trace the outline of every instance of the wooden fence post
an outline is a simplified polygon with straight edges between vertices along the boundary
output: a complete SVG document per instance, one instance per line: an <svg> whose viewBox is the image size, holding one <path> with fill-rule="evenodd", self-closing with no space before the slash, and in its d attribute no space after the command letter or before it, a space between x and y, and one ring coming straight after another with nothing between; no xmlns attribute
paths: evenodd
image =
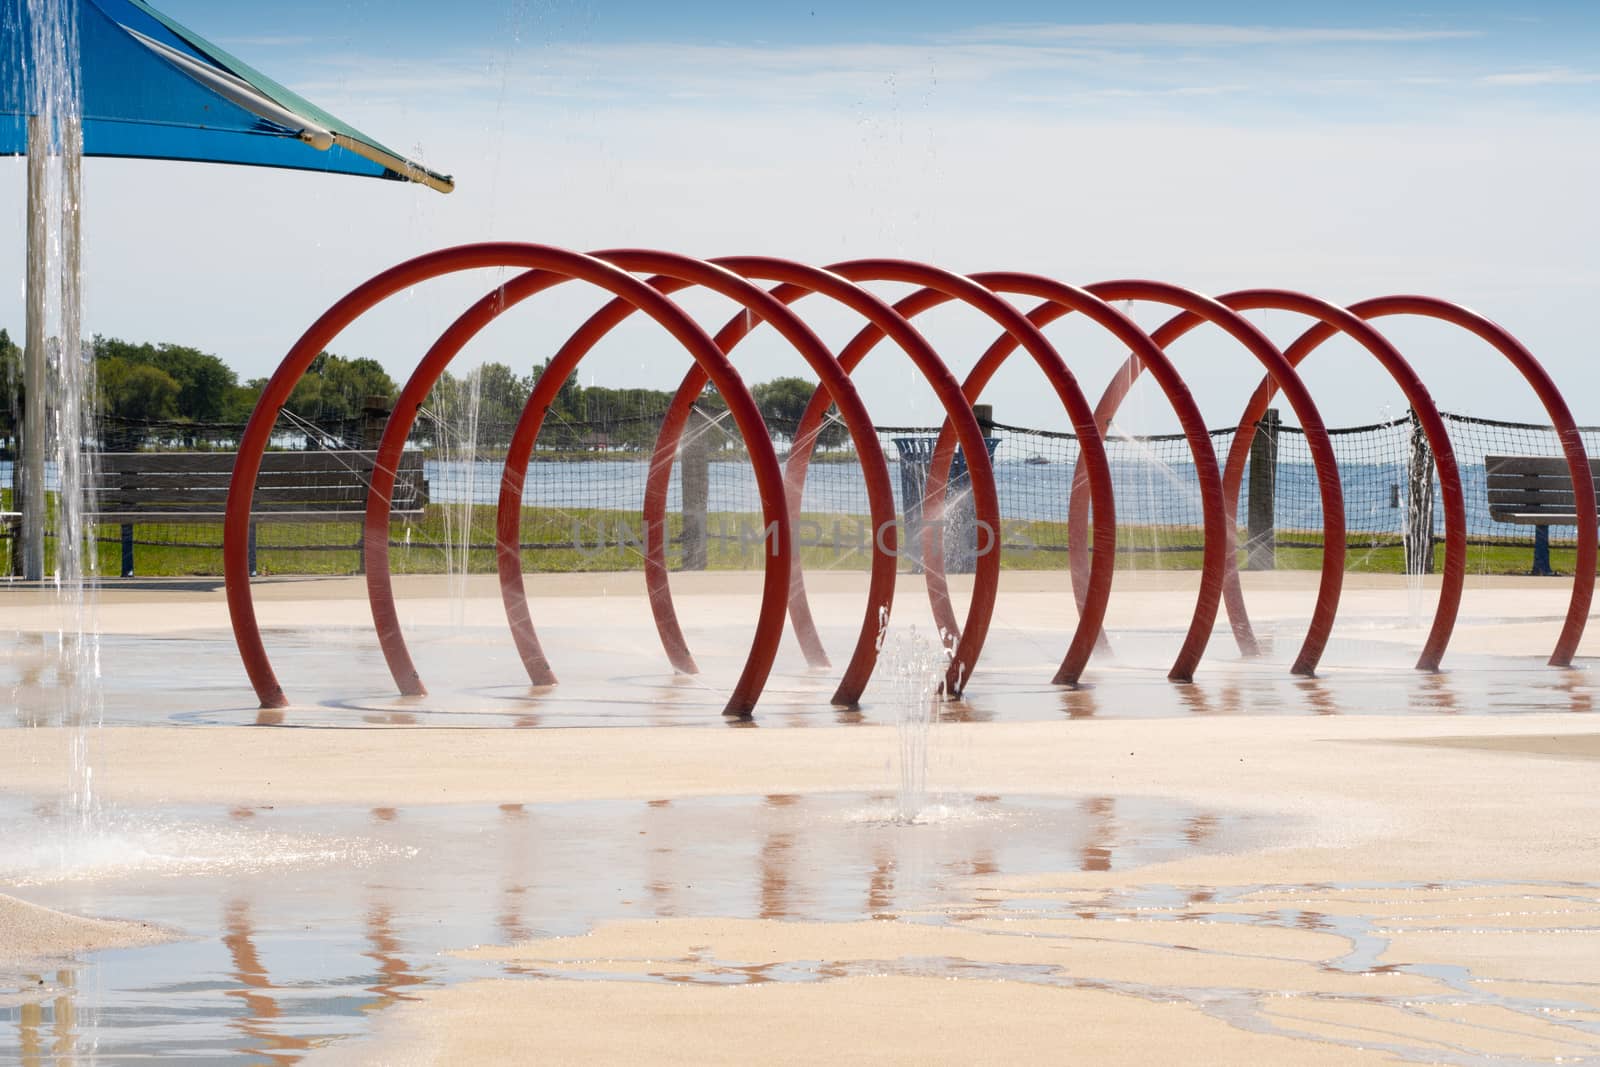
<svg viewBox="0 0 1600 1067"><path fill-rule="evenodd" d="M381 394L370 394L364 397L360 418L358 448L364 450L375 451L379 448L393 405L389 398ZM365 574L365 561L364 540L359 537L355 545L356 553L355 574ZM468 492L470 496L472 479L470 470L468 476Z"/></svg>
<svg viewBox="0 0 1600 1067"><path fill-rule="evenodd" d="M1278 441L1281 423L1279 410L1270 407L1257 423L1251 445L1248 477L1246 563L1247 570L1275 570L1276 535L1274 514Z"/></svg>
<svg viewBox="0 0 1600 1067"><path fill-rule="evenodd" d="M706 570L708 563L707 529L709 496L709 440L710 420L697 406L690 409L687 432L680 450L682 511L683 570ZM664 531L646 532L647 536L666 536Z"/></svg>

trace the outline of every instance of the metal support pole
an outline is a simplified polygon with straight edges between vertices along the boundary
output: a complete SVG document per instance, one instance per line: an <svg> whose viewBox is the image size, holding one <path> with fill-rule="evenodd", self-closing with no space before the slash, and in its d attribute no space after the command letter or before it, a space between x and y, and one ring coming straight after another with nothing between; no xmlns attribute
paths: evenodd
<svg viewBox="0 0 1600 1067"><path fill-rule="evenodd" d="M1405 570L1410 575L1430 574L1433 570L1433 477L1435 462L1427 437L1416 415L1412 410L1408 475L1406 528L1404 538Z"/></svg>
<svg viewBox="0 0 1600 1067"><path fill-rule="evenodd" d="M1275 570L1275 492L1278 446L1281 418L1278 409L1268 408L1257 423L1250 450L1247 508L1247 570Z"/></svg>
<svg viewBox="0 0 1600 1067"><path fill-rule="evenodd" d="M709 420L697 406L691 409L687 434L680 452L682 508L683 570L706 570L708 563L707 527L709 500ZM646 537L665 537L665 529L653 531L646 528Z"/></svg>
<svg viewBox="0 0 1600 1067"><path fill-rule="evenodd" d="M48 156L47 139L43 120L37 116L28 116L26 292L26 314L23 371L24 400L18 466L22 482L17 509L22 512L21 535L21 568L24 579L37 580L44 578L46 413L47 372L45 328L47 236L45 204Z"/></svg>
<svg viewBox="0 0 1600 1067"><path fill-rule="evenodd" d="M1555 576L1556 572L1552 568L1550 558L1549 525L1538 525L1534 527L1535 533L1533 562L1530 574L1534 576Z"/></svg>

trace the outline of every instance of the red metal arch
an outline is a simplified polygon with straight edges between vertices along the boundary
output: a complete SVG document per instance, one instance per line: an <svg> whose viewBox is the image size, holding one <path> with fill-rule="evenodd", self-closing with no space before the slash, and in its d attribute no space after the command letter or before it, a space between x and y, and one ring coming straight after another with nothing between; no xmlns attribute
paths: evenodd
<svg viewBox="0 0 1600 1067"><path fill-rule="evenodd" d="M1087 402L1059 354L1010 304L970 280L926 264L887 259L852 261L825 268L854 282L885 281L925 286L933 305L956 299L975 306L1009 330L1016 330L1071 412L1087 415ZM944 684L945 692L958 696L970 676L989 628L998 587L999 552L992 551L980 554L965 631L957 621L946 590L928 587L933 611L939 630L957 638ZM992 466L980 432L968 457L978 517L998 532L998 504L994 504L992 521L984 517L991 513L985 498L993 485ZM869 322L839 355L841 366L853 369L888 332L875 322ZM1115 541L1114 523L1111 529L1096 532L1097 545L1106 544L1098 602L1087 609L1098 626L1109 593ZM796 434L796 450L802 449L819 422L827 401L821 393L815 394ZM1094 484L1111 509L1110 478L1102 449L1098 454L1101 476ZM790 612L793 621L802 625L810 620L809 613ZM893 307L894 313L908 320L906 300ZM937 489L931 477L925 491L933 500ZM799 493L798 477L791 479L791 494ZM793 467L797 476L803 474L804 466ZM1080 616L1080 632L1086 619Z"/></svg>
<svg viewBox="0 0 1600 1067"><path fill-rule="evenodd" d="M1415 666L1421 670L1438 670L1459 613L1465 574L1467 545L1465 495L1449 433L1425 384L1393 345L1360 317L1347 310L1315 300L1317 323L1285 351L1285 358L1296 368L1325 340L1342 332L1370 351L1398 385L1415 414L1434 453L1445 512L1446 550L1440 598L1428 636ZM1249 400L1224 468L1225 490L1230 501L1237 501L1255 427L1275 392L1275 383L1265 379ZM1219 299L1240 310L1271 308L1310 312L1307 296L1271 290L1239 291ZM1225 600L1236 631L1251 632L1235 560L1226 581Z"/></svg>
<svg viewBox="0 0 1600 1067"><path fill-rule="evenodd" d="M982 449L983 433L956 380L925 339L881 299L831 271L767 257L726 257L714 261L744 276L779 282L771 294L786 305L814 292L844 304L877 325L905 351L946 408L965 447ZM663 517L672 460L691 404L704 384L704 377L691 369L675 395L657 438L646 491L645 514L647 524ZM834 705L856 707L872 672L884 617L868 648L859 643L832 699ZM790 623L812 662L826 659L805 597L801 567L797 556L790 587ZM658 619L676 620L664 555L651 544L645 558L653 608ZM785 465L786 492L792 519L799 512L805 470L810 451L810 435L799 433ZM973 476L975 508L979 520L999 529L998 498L991 471L987 469ZM724 351L731 351L756 325L742 314L729 321L714 339ZM969 610L969 625L953 655L965 662L974 661L988 624L974 626ZM885 543L896 540L892 526L874 532L875 549L881 532ZM974 611L992 610L992 599L985 608L981 597L974 597ZM854 364L840 360L846 374L854 370ZM825 386L817 395L828 396Z"/></svg>
<svg viewBox="0 0 1600 1067"><path fill-rule="evenodd" d="M1089 290L1109 300L1144 300L1179 307L1178 315L1151 335L1162 349L1206 321L1217 325L1245 347L1267 370L1269 378L1281 385L1306 430L1324 506L1326 544L1338 546L1325 553L1316 603L1307 634L1292 666L1293 674L1312 675L1331 633L1342 588L1344 555L1344 523L1342 494L1335 455L1315 403L1283 353L1227 303L1163 283L1140 280L1120 280L1091 284ZM1138 358L1132 355L1110 381L1095 411L1103 426L1110 423L1143 368ZM1089 517L1080 495L1075 492L1069 510L1069 550L1076 589L1087 562L1081 541ZM1236 573L1235 545L1236 497L1224 495L1221 502L1228 516L1225 573ZM1255 655L1259 649L1247 624L1241 627L1236 621L1232 631L1243 654ZM1229 602L1230 618L1239 618Z"/></svg>
<svg viewBox="0 0 1600 1067"><path fill-rule="evenodd" d="M296 342L265 387L240 442L225 514L223 556L230 614L242 659L264 708L287 704L263 645L248 581L248 529L254 484L277 416L311 362L344 327L395 292L434 277L463 270L511 266L530 270L469 308L435 343L407 383L380 446L362 542L378 638L403 693L424 692L399 630L388 569L388 504L398 460L421 401L461 345L510 305L565 280L584 280L616 297L572 336L538 382L518 425L502 482L497 528L497 558L508 619L530 677L538 685L554 681L532 626L522 579L517 519L529 457L547 406L584 353L619 320L642 308L684 346L695 360L658 439L645 500L646 530L663 531L667 477L690 404L708 379L721 391L750 452L771 544L752 648L724 713L749 715L771 671L781 637L785 598L809 660L826 662L808 607L792 533L816 428L830 400L839 404L861 456L877 530L866 618L834 701L854 705L869 678L893 591L894 507L885 459L848 373L886 335L905 348L947 409L925 490L928 507L940 508L957 442L969 458L979 519L998 532L999 514L994 474L970 403L1019 343L1039 363L1072 419L1082 449L1069 504L1069 537L1080 622L1055 681L1075 683L1100 634L1113 574L1116 527L1110 473L1100 432L1146 363L1172 400L1195 456L1205 514L1205 555L1195 613L1171 677L1190 678L1216 616L1220 589L1242 649L1254 649L1233 553L1234 513L1252 426L1278 386L1284 390L1306 430L1321 486L1328 544L1313 622L1293 670L1311 674L1331 632L1343 567L1343 507L1331 445L1314 405L1292 368L1336 332L1346 332L1374 354L1402 387L1434 449L1446 512L1446 565L1439 610L1417 666L1437 668L1458 610L1465 569L1465 506L1459 471L1443 424L1422 381L1367 319L1407 313L1446 321L1485 340L1513 364L1535 390L1557 430L1573 481L1579 534L1577 570L1568 615L1549 662L1569 666L1585 625L1596 577L1597 519L1587 457L1566 402L1532 354L1497 324L1453 304L1420 295L1384 297L1341 309L1299 293L1248 290L1212 300L1154 281L1107 282L1080 291L1042 277L1001 272L962 278L933 266L896 260L859 260L822 270L779 260L743 257L708 263L671 254L630 250L587 255L547 246L506 242L461 246L417 257L371 278L328 309ZM725 354L755 325L743 314L711 339L665 295L691 283L722 291L772 323L809 361L821 380L782 473L758 410ZM1191 396L1161 349L1205 320L1220 324L1268 366L1268 376L1250 400L1225 468L1220 471ZM1116 334L1134 353L1093 411L1040 327L1076 308ZM981 652L997 596L999 552L982 553L965 631L956 625L937 543L926 559L930 601L940 626L959 638L944 688L959 694ZM1006 329L961 386L907 320L952 298L973 305ZM837 359L786 306L811 291L829 294L869 319ZM675 666L693 671L666 581L664 537L646 535L646 578L657 626ZM1282 354L1236 312L1281 307L1319 320ZM1153 300L1175 304L1180 313L1149 336L1104 301ZM856 283L885 280L923 287L891 308ZM1026 317L996 292L1032 295L1048 301ZM1085 538L1089 507L1097 515L1092 559ZM739 275L781 283L769 295ZM662 274L647 284L627 271Z"/></svg>
<svg viewBox="0 0 1600 1067"><path fill-rule="evenodd" d="M736 273L716 265L660 252L618 249L594 254L630 271L659 273L649 284L668 294L692 284L714 289L746 305L749 311L772 323L793 344L837 398L865 473L870 507L875 524L893 529L894 501L886 463L869 415L849 380L822 342L782 303ZM504 466L499 503L497 564L500 570L502 597L531 677L544 664L529 617L517 541L517 520L527 465L548 405L574 366L598 341L636 309L628 301L613 300L583 324L555 356L545 373L554 377L543 395L537 387L520 416ZM877 636L893 600L896 560L891 532L888 540L874 545L867 603L854 656L846 675L870 676L875 657ZM675 668L689 674L697 670L675 618L655 611L657 627ZM658 532L645 538L647 558L665 559L665 488L663 484L657 511L645 514L644 530ZM658 582L647 566L646 583L653 607L660 601Z"/></svg>
<svg viewBox="0 0 1600 1067"><path fill-rule="evenodd" d="M403 390L385 430L368 499L365 546L369 598L383 651L401 691L412 696L425 692L407 650L394 604L388 557L388 505L395 479L395 468L422 401L459 350L500 313L560 280L537 271L522 275L487 295L447 330L420 363ZM667 295L694 283L716 289L765 317L772 316L779 330L819 369L819 377L843 381L843 373L832 371L833 358L814 334L785 310L779 312L761 290L725 270L667 252L601 252L594 256L634 273L662 269L680 277L651 279L652 286ZM502 504L507 500L507 486L515 485L512 522L502 525L496 553L513 636L534 685L552 685L556 680L533 629L522 581L516 522L527 465L525 460L512 481L502 477ZM866 436L857 446L876 519L893 521L893 497L886 464L864 406L852 389L840 405L854 432ZM865 643L870 645L893 594L895 560L891 550L873 560L873 579L863 631ZM695 668L682 637L657 626L675 669L693 674ZM645 522L645 545L659 547L664 538L665 524ZM620 297L606 306L616 322L634 312L635 306ZM584 353L567 354L574 367ZM571 368L554 381L559 389Z"/></svg>
<svg viewBox="0 0 1600 1067"><path fill-rule="evenodd" d="M713 377L747 439L763 501L764 518L775 534L766 564L761 607L751 651L724 712L746 716L754 706L770 672L781 639L787 579L793 548L787 511L781 505L782 475L758 410L739 376L707 335L670 300L619 268L576 252L540 245L503 242L451 247L408 260L367 280L327 310L298 340L266 384L241 438L226 505L223 550L225 581L232 625L244 664L263 707L284 707L288 703L273 671L261 637L249 581L248 545L251 499L264 452L281 409L316 355L348 324L394 293L431 278L466 270L505 266L542 270L588 282L634 301L666 328Z"/></svg>
<svg viewBox="0 0 1600 1067"><path fill-rule="evenodd" d="M1228 515L1221 507L1221 479L1209 437L1189 391L1168 360L1131 320L1096 296L1049 279L1016 273L973 274L972 280L998 292L1047 298L1056 310L1046 321L1078 309L1133 348L1147 354L1155 373L1171 398L1190 443L1202 491L1206 536L1200 591L1188 634L1171 671L1173 680L1189 681L1207 642L1217 613L1226 559ZM1017 346L1015 335L1006 334L979 360L962 387L969 401L974 401ZM929 480L929 495L942 494L956 445L947 428L943 428L935 445ZM944 595L943 553L935 549L926 553L925 570L936 597ZM1085 641L1081 659L1065 661L1054 680L1058 684L1076 684L1092 647ZM1038 327L1044 325L1037 314L1028 317ZM820 411L807 411L807 418L820 418ZM919 292L905 302L923 297Z"/></svg>
<svg viewBox="0 0 1600 1067"><path fill-rule="evenodd" d="M1214 626L1225 573L1233 565L1234 509L1221 492L1220 479L1215 495L1209 491L1209 475L1217 462L1207 429L1189 391L1159 341L1147 337L1145 345L1131 346L1137 354L1129 365L1148 368L1172 404L1195 462L1203 511L1204 531L1203 564L1196 605L1186 637L1169 675L1173 680L1190 681ZM1242 319L1197 293L1164 283L1138 280L1103 283L1079 291L1035 276L1007 273L973 275L976 280L1004 292L1047 300L1028 316L1041 326L1078 308L1066 295L1077 294L1099 302L1146 300L1176 305L1218 322L1270 366L1282 357L1267 339ZM1073 575L1075 593L1084 588L1087 550L1081 524L1074 533L1069 526L1069 549L1079 566ZM1010 339L1002 336L980 360L980 367L988 364L991 375L1015 348ZM1089 510L1081 492L1083 477L1075 469L1068 509ZM1097 409L1096 416L1102 432L1110 425L1111 417ZM1332 605L1336 605L1341 571L1334 569ZM935 463L947 462L948 447L941 442ZM1337 473L1328 482L1338 494ZM1114 331L1123 340L1125 331Z"/></svg>
<svg viewBox="0 0 1600 1067"><path fill-rule="evenodd" d="M1059 684L1075 684L1093 649L1109 599L1115 559L1115 514L1110 471L1099 432L1080 387L1063 359L1033 323L1002 297L971 279L920 264L896 260L859 260L830 267L853 280L909 283L922 287L895 304L895 311L907 319L954 299L970 304L994 320L1032 356L1052 386L1080 436L1096 512L1108 520L1096 525L1088 596L1080 608L1077 628L1055 678ZM993 551L980 555L974 582L971 617L980 603L985 604L984 627L997 595L999 560L999 527L996 523ZM959 634L940 566L929 569L924 559L930 602L940 628ZM870 325L858 333L840 354L841 363L852 367L883 338L881 331ZM930 469L924 489L925 503L942 501L948 464ZM956 693L977 658L952 663L946 687ZM965 451L975 490L978 470L990 467L987 448ZM815 396L802 419L799 438L807 438L806 428L820 422L823 404ZM928 527L928 558L938 555L937 527ZM983 385L970 380L962 386L969 405Z"/></svg>
<svg viewBox="0 0 1600 1067"><path fill-rule="evenodd" d="M1569 667L1586 625L1596 578L1597 521L1594 490L1587 454L1570 411L1558 387L1533 354L1503 327L1479 314L1438 298L1414 295L1395 295L1370 299L1349 306L1348 311L1363 320L1400 315L1411 315L1435 319L1468 331L1493 347L1523 375L1538 397L1557 430L1574 489L1578 536L1573 589L1563 626L1549 660L1550 666ZM1313 326L1291 348L1291 353L1303 345L1308 352L1334 332L1326 323ZM1441 469L1441 490L1445 482Z"/></svg>

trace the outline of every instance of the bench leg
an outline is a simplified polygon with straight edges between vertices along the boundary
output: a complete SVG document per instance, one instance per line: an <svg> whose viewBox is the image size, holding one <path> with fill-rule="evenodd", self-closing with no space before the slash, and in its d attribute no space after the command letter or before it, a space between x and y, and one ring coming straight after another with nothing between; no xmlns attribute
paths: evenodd
<svg viewBox="0 0 1600 1067"><path fill-rule="evenodd" d="M121 577L130 578L135 576L133 524L124 524L120 526L121 549Z"/></svg>
<svg viewBox="0 0 1600 1067"><path fill-rule="evenodd" d="M1555 576L1550 564L1549 527L1545 525L1536 525L1535 530L1534 553L1531 574L1535 576Z"/></svg>

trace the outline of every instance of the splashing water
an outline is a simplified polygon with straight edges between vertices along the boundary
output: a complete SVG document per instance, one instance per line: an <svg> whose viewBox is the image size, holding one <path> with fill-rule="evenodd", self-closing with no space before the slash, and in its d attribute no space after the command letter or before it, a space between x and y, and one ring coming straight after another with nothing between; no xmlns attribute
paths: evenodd
<svg viewBox="0 0 1600 1067"><path fill-rule="evenodd" d="M24 477L23 509L44 512L45 469L53 465L59 480L54 512L55 548L53 566L43 565L43 544L30 543L27 570L43 572L53 582L58 606L57 625L59 724L74 729L69 769L68 828L87 831L93 811L91 730L101 719L99 647L94 598L85 581L98 569L88 541L86 494L95 483L92 459L84 444L94 437L92 353L85 353L81 340L82 306L80 247L82 119L77 4L68 0L36 0L28 5L29 28L21 67L29 77L28 279L30 318L26 341L34 395L25 396L25 420L43 431L44 451Z"/></svg>
<svg viewBox="0 0 1600 1067"><path fill-rule="evenodd" d="M450 568L452 587L451 593L452 621L457 630L464 628L468 577L471 571L472 529L474 515L471 479L475 478L478 455L479 419L481 408L482 367L468 374L463 382L458 411L454 413L457 421L457 450L470 483L459 508L457 527L459 568Z"/></svg>
<svg viewBox="0 0 1600 1067"><path fill-rule="evenodd" d="M458 631L464 628L471 558L478 452L478 428L481 405L481 368L476 368L461 379L444 374L430 395L430 416L434 422L440 471L459 470L464 482L455 502L442 508L444 565L452 626Z"/></svg>
<svg viewBox="0 0 1600 1067"><path fill-rule="evenodd" d="M944 644L930 640L911 627L884 644L884 634L880 632L879 672L888 680L890 700L894 709L898 743L898 788L896 798L896 821L903 824L914 824L925 820L928 809L927 771L930 740L950 651Z"/></svg>

